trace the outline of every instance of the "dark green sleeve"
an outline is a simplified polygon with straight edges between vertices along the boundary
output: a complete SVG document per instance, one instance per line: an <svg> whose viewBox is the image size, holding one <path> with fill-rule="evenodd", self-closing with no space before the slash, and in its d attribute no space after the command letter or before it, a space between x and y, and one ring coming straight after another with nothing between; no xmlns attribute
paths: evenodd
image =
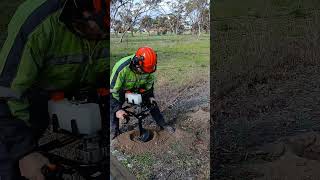
<svg viewBox="0 0 320 180"><path fill-rule="evenodd" d="M29 125L29 103L24 94L31 86L34 83L38 73L38 69L41 64L36 57L41 57L36 45L31 45L37 41L35 39L27 42L18 65L15 70L12 66L12 70L16 71L14 78L9 76L13 75L7 71L3 71L3 76L7 76L6 80L12 80L6 82L2 81L3 84L2 87L9 91L19 94L20 97L14 100L10 100L6 102L2 102L2 106L6 106L8 110L7 116L0 116L0 125L5 131L0 131L0 136L6 138L0 141L3 145L10 148L10 154L11 158L15 159L19 159L29 153L35 150L37 146L35 135L33 129ZM12 59L7 59L8 62Z"/></svg>
<svg viewBox="0 0 320 180"><path fill-rule="evenodd" d="M147 81L146 86L146 90L149 91L150 91L150 95L148 96L153 97L154 97L154 91L155 77L154 72L152 75L151 73Z"/></svg>
<svg viewBox="0 0 320 180"><path fill-rule="evenodd" d="M119 101L120 99L120 92L122 88L124 79L124 70L123 70L118 73L119 74L112 73L111 80L111 82L114 78L115 80L115 84L111 84L112 92L112 94L113 98Z"/></svg>
<svg viewBox="0 0 320 180"><path fill-rule="evenodd" d="M43 52L40 47L44 47L44 43L45 39L40 36L33 36L27 43L23 51L19 65L17 69L16 76L12 80L10 87L10 89L22 95L24 95L29 88L34 84L37 78L39 70L42 66ZM18 100L12 100L8 102L12 115L17 118L23 120L27 122L29 121L29 111L28 113L29 101L23 96Z"/></svg>

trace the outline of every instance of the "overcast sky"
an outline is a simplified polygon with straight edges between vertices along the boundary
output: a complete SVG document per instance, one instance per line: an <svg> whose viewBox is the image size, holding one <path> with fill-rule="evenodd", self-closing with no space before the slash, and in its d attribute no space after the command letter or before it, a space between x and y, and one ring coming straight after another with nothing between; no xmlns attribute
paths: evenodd
<svg viewBox="0 0 320 180"><path fill-rule="evenodd" d="M162 8L161 10L166 12L164 13L170 13L171 10L170 9L169 5L166 3L164 3L168 1L171 2L173 1L171 0L172 1L168 0L166 0L162 2L161 1L160 5ZM152 16L150 17L155 17L159 15L160 13L161 12L154 11L153 12L149 12L146 14ZM134 2L142 2L142 0L134 0Z"/></svg>

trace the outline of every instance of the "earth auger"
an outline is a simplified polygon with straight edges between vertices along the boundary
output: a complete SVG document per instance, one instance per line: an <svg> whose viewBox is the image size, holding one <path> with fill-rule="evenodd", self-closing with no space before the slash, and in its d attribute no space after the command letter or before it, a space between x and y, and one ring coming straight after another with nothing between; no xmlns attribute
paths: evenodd
<svg viewBox="0 0 320 180"><path fill-rule="evenodd" d="M146 142L152 139L152 133L148 130L144 128L143 127L142 123L145 118L149 116L150 111L156 106L156 103L150 104L152 103L145 103L142 105L125 106L123 109L127 114L127 116L125 116L126 121L125 124L128 124L129 120L130 122L130 117L136 117L134 118L138 119L139 137L136 139L143 142ZM129 109L134 109L134 111L130 111Z"/></svg>
<svg viewBox="0 0 320 180"><path fill-rule="evenodd" d="M51 116L52 131L55 133L64 134L63 138L58 138L50 142L43 144L38 147L38 151L48 158L51 164L43 166L41 170L47 180L63 180L63 175L72 175L76 174L87 180L103 180L109 178L108 170L109 158L109 143L108 122L107 118L109 114L109 96L105 95L95 94L95 99L93 102L82 93L89 93L87 92L80 92L76 99L74 96L70 99L63 98L58 103L52 102L49 112ZM78 107L80 115L84 109L90 109L85 113L90 113L90 110L94 109L93 114L99 114L100 117L92 120L100 123L99 127L96 126L88 127L94 130L86 130L94 133L88 134L83 132L82 122L78 119L68 118L75 116ZM66 146L76 142L80 142L77 146L73 147L76 153L77 159L71 159L49 152ZM62 121L63 117L67 124Z"/></svg>
<svg viewBox="0 0 320 180"><path fill-rule="evenodd" d="M109 109L109 96L98 96L97 104L100 111L100 118L99 120L101 124L100 130L94 134L83 133L83 127L81 127L80 119L74 119L70 117L65 120L69 123L68 127L59 117L65 118L69 114L62 114L69 108L73 109L71 108L82 108L88 106L90 110L93 104L90 104L90 100L84 95L79 95L78 98L73 98L62 103L51 107L51 115L52 131L64 134L64 138L57 139L42 145L38 148L50 161L52 165L47 165L42 168L42 172L45 176L47 180L63 180L63 175L71 175L76 173L84 178L89 180L92 179L99 180L110 178L107 170L109 161L109 140L108 125L109 121L107 120ZM153 134L147 129L143 128L142 121L149 115L151 110L156 107L156 103L149 103L148 92L143 95L131 93L126 98L127 103L128 105L123 108L127 114L126 119L126 123L130 122L130 117L138 118L139 136L137 140L144 142L151 140ZM77 147L77 153L83 159L77 160L69 159L50 152L55 149L67 146L76 141L80 141L81 145ZM60 113L63 113L59 115L59 110L58 106L61 106ZM98 113L94 109L93 113ZM73 112L72 114L77 114L77 112ZM79 111L80 114L83 113Z"/></svg>

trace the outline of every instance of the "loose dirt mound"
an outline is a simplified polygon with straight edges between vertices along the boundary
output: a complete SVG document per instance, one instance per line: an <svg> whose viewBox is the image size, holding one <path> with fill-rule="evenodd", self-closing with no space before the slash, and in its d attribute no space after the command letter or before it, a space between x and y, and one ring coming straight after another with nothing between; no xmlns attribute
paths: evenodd
<svg viewBox="0 0 320 180"><path fill-rule="evenodd" d="M115 150L111 151L119 160L125 164L132 173L141 179L209 179L209 127L209 81L194 84L187 87L179 93L179 96L174 96L166 91L155 93L163 95L159 100L165 100L170 99L169 103L159 103L165 120L176 129L175 133L170 135L163 131L157 131L157 126L152 118L144 119L143 126L152 129L156 132L153 140L146 143L135 142L130 139L130 134L135 133L132 129L138 127L137 120L130 121L127 125L123 126L121 132L128 132L122 134L112 143Z"/></svg>
<svg viewBox="0 0 320 180"><path fill-rule="evenodd" d="M182 128L193 133L197 143L200 143L196 146L200 146L197 148L200 148L205 151L209 150L210 132L210 125L208 120L209 116L209 112L202 108L198 108L186 114L186 118L185 119L181 124L181 128Z"/></svg>
<svg viewBox="0 0 320 180"><path fill-rule="evenodd" d="M260 162L256 161L247 166L245 166L256 174L260 174L261 177L257 179L286 179L290 180L313 179L319 179L320 175L320 170L319 172L320 164L320 133L306 133L301 135L285 138L282 139L275 143L268 144L260 148L255 154L256 155L255 159L264 159L264 162Z"/></svg>
<svg viewBox="0 0 320 180"><path fill-rule="evenodd" d="M135 137L139 134L138 130L133 130L122 134L117 137L112 143L115 148L120 150L128 154L132 154L135 155L144 153L149 152L157 154L161 153L169 149L169 146L177 140L182 138L183 137L189 137L186 133L178 129L176 131L174 134L169 134L168 132L161 130L163 131L161 131L149 128L151 129L147 129L152 132L152 139L146 142L142 142L138 141Z"/></svg>
<svg viewBox="0 0 320 180"><path fill-rule="evenodd" d="M295 69L285 72L281 80L273 78L266 73L260 77L267 80L254 83L249 79L245 81L238 87L226 95L216 99L213 111L218 127L215 128L216 139L216 176L220 178L234 178L249 179L246 168L242 169L244 164L251 163L252 158L256 161L276 161L281 151L281 145L278 146L278 151L275 156L260 155L255 158L250 156L253 148L262 146L261 145L274 142L281 138L291 136L295 136L302 133L313 131L320 132L319 113L319 99L320 95L319 86L319 75L320 65L311 66L307 65L297 65ZM314 154L315 149L312 145L313 149L307 149L302 152L299 149L291 153L299 158L305 158ZM285 167L293 162L287 161ZM284 159L290 155L284 153ZM292 149L297 149L294 144ZM235 169L239 172L235 174ZM307 153L309 151L314 153Z"/></svg>
<svg viewBox="0 0 320 180"><path fill-rule="evenodd" d="M158 131L154 129L147 129L152 132L153 136L151 140L147 142L141 142L133 138L133 136L135 136L139 133L137 130L133 130L122 134L117 137L114 141L114 147L118 148L127 153L132 154L139 154L147 152L158 152L164 150L162 149L166 149L169 143L172 142L172 136L166 132L164 131Z"/></svg>

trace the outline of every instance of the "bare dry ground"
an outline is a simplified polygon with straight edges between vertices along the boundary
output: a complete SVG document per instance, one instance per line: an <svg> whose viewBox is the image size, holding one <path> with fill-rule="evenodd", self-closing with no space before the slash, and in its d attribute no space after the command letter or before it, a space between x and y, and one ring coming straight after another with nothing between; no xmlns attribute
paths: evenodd
<svg viewBox="0 0 320 180"><path fill-rule="evenodd" d="M155 138L147 143L143 143L130 141L129 135L132 131L123 134L114 142L115 147L113 153L132 173L136 175L138 179L184 179L188 178L195 179L209 179L209 140L210 134L209 127L209 84L208 80L193 84L181 91L180 96L175 97L176 100L169 106L161 106L166 120L177 128L174 134L170 135L162 131L158 131L154 122L150 119L145 121L145 126L155 130L156 134Z"/></svg>
<svg viewBox="0 0 320 180"><path fill-rule="evenodd" d="M215 64L215 70L211 71L213 79L212 113L214 121L215 139L214 175L219 179L319 179L319 156L318 145L320 125L319 121L320 109L319 103L320 87L320 80L319 47L320 41L318 11L309 11L300 16L290 15L280 17L258 18L239 18L221 21L224 25L217 23L215 28L217 45L215 50L219 53L215 56L221 60Z"/></svg>

